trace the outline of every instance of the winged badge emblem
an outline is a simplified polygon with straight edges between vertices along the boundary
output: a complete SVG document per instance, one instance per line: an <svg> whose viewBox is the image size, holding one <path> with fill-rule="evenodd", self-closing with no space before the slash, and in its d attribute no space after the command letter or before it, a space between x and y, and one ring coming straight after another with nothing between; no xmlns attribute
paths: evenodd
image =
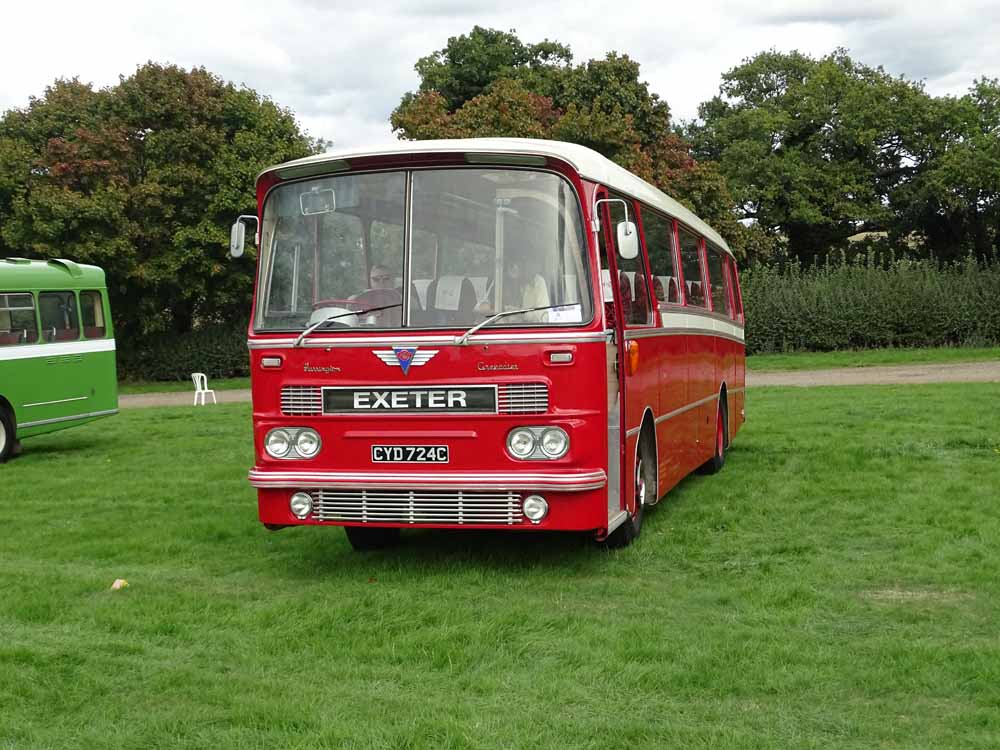
<svg viewBox="0 0 1000 750"><path fill-rule="evenodd" d="M437 354L439 350L429 350L419 351L419 347L393 347L392 349L382 350L372 350L373 354L387 365L400 367L404 375L407 375L410 367L424 365Z"/></svg>

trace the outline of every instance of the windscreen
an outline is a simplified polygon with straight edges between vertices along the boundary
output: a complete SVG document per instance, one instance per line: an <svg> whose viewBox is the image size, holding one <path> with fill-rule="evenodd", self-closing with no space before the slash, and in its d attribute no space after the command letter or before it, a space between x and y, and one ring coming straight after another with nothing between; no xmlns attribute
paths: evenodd
<svg viewBox="0 0 1000 750"><path fill-rule="evenodd" d="M468 328L502 312L532 308L531 312L500 317L490 326L570 325L588 322L592 316L584 238L577 195L567 181L555 174L525 170L464 168L335 176L284 185L271 191L264 207L256 330L297 331L319 323L319 329Z"/></svg>

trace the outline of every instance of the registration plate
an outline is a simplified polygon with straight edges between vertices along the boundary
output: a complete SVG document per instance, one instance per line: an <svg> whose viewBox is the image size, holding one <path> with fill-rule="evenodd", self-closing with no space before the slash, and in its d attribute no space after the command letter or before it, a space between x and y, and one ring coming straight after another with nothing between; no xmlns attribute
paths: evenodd
<svg viewBox="0 0 1000 750"><path fill-rule="evenodd" d="M372 445L372 462L377 463L447 463L449 459L449 451L448 446L406 445Z"/></svg>

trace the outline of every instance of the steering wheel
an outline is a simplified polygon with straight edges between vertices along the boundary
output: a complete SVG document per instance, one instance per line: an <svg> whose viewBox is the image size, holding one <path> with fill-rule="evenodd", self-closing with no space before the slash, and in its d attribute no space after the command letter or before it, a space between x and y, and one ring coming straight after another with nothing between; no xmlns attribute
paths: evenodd
<svg viewBox="0 0 1000 750"><path fill-rule="evenodd" d="M325 307L337 307L344 308L348 310L363 309L363 306L359 306L358 299L327 298L327 299L318 300L313 303L312 308L314 311Z"/></svg>

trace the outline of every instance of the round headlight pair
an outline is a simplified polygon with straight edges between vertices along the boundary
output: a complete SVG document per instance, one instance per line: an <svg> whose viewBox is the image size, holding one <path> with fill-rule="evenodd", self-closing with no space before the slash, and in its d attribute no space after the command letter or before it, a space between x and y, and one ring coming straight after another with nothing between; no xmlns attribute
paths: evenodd
<svg viewBox="0 0 1000 750"><path fill-rule="evenodd" d="M312 458L319 452L321 445L321 439L315 430L308 428L278 428L270 431L265 438L265 448L268 454L275 458Z"/></svg>
<svg viewBox="0 0 1000 750"><path fill-rule="evenodd" d="M540 459L559 459L567 453L569 446L569 438L566 432L559 427L539 428L520 427L513 430L509 433L507 440L508 451L514 458L521 459L535 458Z"/></svg>

